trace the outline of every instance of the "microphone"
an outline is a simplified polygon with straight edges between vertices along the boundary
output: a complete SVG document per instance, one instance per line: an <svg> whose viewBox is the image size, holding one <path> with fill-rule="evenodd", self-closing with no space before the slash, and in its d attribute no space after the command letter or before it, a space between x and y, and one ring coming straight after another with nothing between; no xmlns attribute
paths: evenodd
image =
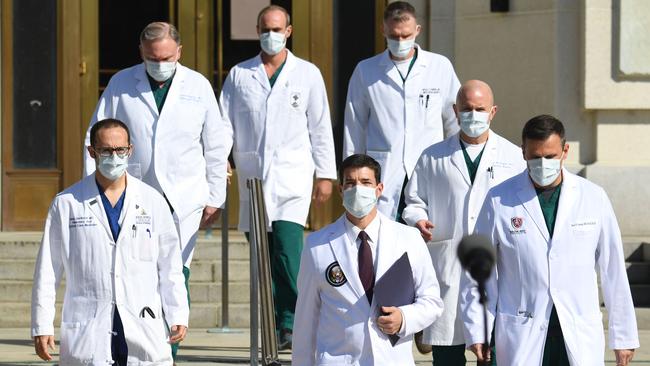
<svg viewBox="0 0 650 366"><path fill-rule="evenodd" d="M488 300L486 288L486 282L490 276L495 263L496 254L495 249L490 241L487 237L476 234L462 237L457 250L457 255L463 268L468 271L473 279L478 283L479 303L483 305L483 325L484 333L483 354L484 358L488 356L489 349L488 318L488 313L487 306ZM486 361L476 365L489 365Z"/></svg>
<svg viewBox="0 0 650 366"><path fill-rule="evenodd" d="M496 254L493 246L488 238L477 234L473 234L462 238L457 250L457 256L463 268L469 272L473 279L482 285L489 278L495 263Z"/></svg>

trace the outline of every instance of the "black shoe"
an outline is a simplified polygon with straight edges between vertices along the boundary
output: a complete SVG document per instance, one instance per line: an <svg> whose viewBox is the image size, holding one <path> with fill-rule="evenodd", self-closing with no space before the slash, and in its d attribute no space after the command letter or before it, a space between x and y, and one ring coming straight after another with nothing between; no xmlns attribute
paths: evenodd
<svg viewBox="0 0 650 366"><path fill-rule="evenodd" d="M278 347L279 350L290 350L292 347L292 330L288 329L282 329L280 333L280 337Z"/></svg>
<svg viewBox="0 0 650 366"><path fill-rule="evenodd" d="M424 344L422 341L423 335L423 331L422 331L415 333L414 339L418 352L424 355L432 352L432 346L428 344Z"/></svg>

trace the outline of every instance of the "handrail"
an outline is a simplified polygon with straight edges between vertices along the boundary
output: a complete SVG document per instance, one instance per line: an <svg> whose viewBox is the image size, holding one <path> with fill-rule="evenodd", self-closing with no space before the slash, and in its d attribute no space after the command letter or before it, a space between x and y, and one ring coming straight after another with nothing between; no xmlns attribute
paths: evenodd
<svg viewBox="0 0 650 366"><path fill-rule="evenodd" d="M277 339L275 328L275 316L271 279L270 257L268 241L266 212L262 184L259 178L247 179L247 184L249 191L250 219L250 329L251 342L250 359L252 366L258 366L258 304L260 314L262 342L262 362L264 366L281 365L278 358ZM257 304L259 295L261 303Z"/></svg>

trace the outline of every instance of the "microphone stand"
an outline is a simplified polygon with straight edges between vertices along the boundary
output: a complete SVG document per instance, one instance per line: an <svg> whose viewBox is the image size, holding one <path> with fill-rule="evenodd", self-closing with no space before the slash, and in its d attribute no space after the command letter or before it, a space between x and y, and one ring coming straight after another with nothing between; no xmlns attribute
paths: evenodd
<svg viewBox="0 0 650 366"><path fill-rule="evenodd" d="M488 332L488 317L487 302L488 302L486 289L485 286L485 280L481 280L483 281L478 281L479 303L483 305L484 325L484 339L483 350L482 350L484 360L490 353L489 349ZM491 362L477 362L477 366L488 366L492 363Z"/></svg>

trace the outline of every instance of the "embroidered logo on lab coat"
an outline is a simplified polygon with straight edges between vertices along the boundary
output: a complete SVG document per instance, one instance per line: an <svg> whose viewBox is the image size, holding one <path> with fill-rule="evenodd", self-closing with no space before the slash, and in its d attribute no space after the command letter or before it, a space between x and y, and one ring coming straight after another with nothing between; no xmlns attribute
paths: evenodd
<svg viewBox="0 0 650 366"><path fill-rule="evenodd" d="M524 234L527 232L523 229L522 228L524 219L522 218L524 217L512 217L510 221L512 229L510 232L512 234Z"/></svg>
<svg viewBox="0 0 650 366"><path fill-rule="evenodd" d="M300 99L301 95L300 92L292 92L290 98L290 102L292 107L297 108L300 106Z"/></svg>
<svg viewBox="0 0 650 366"><path fill-rule="evenodd" d="M335 287L339 287L346 283L347 279L344 274L337 261L335 261L328 266L326 270L326 276L327 282L331 285Z"/></svg>

